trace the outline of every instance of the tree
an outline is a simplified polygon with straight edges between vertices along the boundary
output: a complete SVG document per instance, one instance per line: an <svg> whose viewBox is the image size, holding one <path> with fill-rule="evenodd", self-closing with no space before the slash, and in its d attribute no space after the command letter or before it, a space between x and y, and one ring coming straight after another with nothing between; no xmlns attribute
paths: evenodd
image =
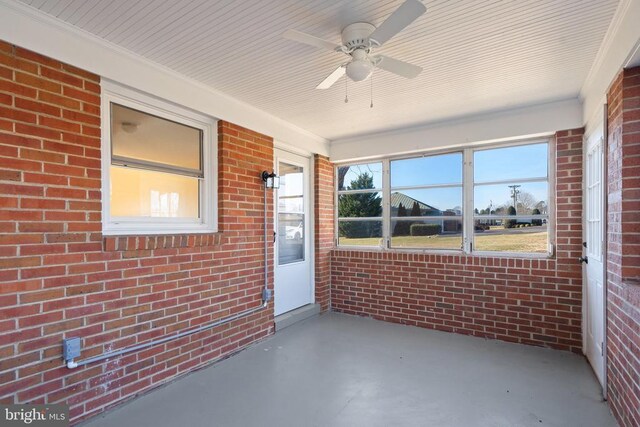
<svg viewBox="0 0 640 427"><path fill-rule="evenodd" d="M422 215L420 207L418 202L414 200L413 205L410 214L410 216L415 217L419 217Z"/></svg>
<svg viewBox="0 0 640 427"><path fill-rule="evenodd" d="M339 201L339 217L346 218L380 217L382 213L381 199L375 191L370 193L361 193L341 195ZM381 223L378 221L347 221L339 223L340 236L351 238L379 237L381 234ZM356 179L351 182L346 190L371 189L375 188L373 182L373 176L366 172L358 175Z"/></svg>
<svg viewBox="0 0 640 427"><path fill-rule="evenodd" d="M394 229L393 236L406 236L410 234L410 229L411 223L405 220L403 221L397 221ZM397 217L407 217L407 210L402 203L399 203L397 214L396 213Z"/></svg>
<svg viewBox="0 0 640 427"><path fill-rule="evenodd" d="M532 221L531 220L533 226L541 226L542 224L542 219L537 218L533 218ZM532 215L540 215L541 213L539 209L537 208L536 208L532 210Z"/></svg>
<svg viewBox="0 0 640 427"><path fill-rule="evenodd" d="M526 191L520 191L518 197L518 209L520 212L520 214L530 214L539 202L532 194Z"/></svg>
<svg viewBox="0 0 640 427"><path fill-rule="evenodd" d="M536 210L537 208L541 214L545 214L545 216L548 212L548 206L546 202L544 201L539 201L535 206Z"/></svg>
<svg viewBox="0 0 640 427"><path fill-rule="evenodd" d="M516 224L517 221L514 219L509 219L504 221L504 228L513 228ZM509 206L507 215L511 215L515 216L516 214L516 210L513 206Z"/></svg>
<svg viewBox="0 0 640 427"><path fill-rule="evenodd" d="M344 179L350 168L348 166L338 167L338 189L343 191L344 187Z"/></svg>

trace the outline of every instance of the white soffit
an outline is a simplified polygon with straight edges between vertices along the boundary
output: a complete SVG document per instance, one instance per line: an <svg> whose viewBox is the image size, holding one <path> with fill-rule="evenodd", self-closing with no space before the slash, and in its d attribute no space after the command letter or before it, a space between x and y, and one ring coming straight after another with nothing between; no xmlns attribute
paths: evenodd
<svg viewBox="0 0 640 427"><path fill-rule="evenodd" d="M349 103L344 104L344 78L327 91L313 89L345 58L334 52L325 52L281 38L282 33L290 27L337 43L343 27L353 22L364 21L378 25L401 4L404 0L249 0L241 1L178 0L174 1L22 0L39 11L110 42L305 130L330 140L466 116L577 97L594 60L617 6L618 0L462 1L428 0L426 13L377 52L422 66L425 70L417 79L407 80L379 70L374 75L374 109L369 108L370 85L368 81L349 85Z"/></svg>

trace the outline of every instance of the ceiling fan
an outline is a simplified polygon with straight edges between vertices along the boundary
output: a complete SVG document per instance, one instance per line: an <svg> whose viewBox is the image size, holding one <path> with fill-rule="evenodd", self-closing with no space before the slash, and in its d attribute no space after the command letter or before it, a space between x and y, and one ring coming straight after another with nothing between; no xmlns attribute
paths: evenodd
<svg viewBox="0 0 640 427"><path fill-rule="evenodd" d="M285 38L319 48L327 49L346 54L350 57L348 61L340 65L315 88L319 89L326 89L330 87L345 74L353 81L362 81L370 77L375 67L385 70L409 79L416 77L422 71L421 67L383 55L372 55L373 50L379 47L405 28L425 12L426 8L420 0L407 0L377 27L369 23L361 22L351 24L344 28L341 34L342 44L339 45L296 30L288 30L282 35Z"/></svg>

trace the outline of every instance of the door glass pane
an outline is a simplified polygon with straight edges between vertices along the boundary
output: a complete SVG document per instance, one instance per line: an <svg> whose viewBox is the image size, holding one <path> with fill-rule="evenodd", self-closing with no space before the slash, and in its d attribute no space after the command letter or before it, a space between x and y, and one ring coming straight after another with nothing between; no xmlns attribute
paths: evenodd
<svg viewBox="0 0 640 427"><path fill-rule="evenodd" d="M278 213L278 257L280 265L296 262L304 260L304 215L292 213Z"/></svg>
<svg viewBox="0 0 640 427"><path fill-rule="evenodd" d="M111 185L110 190L110 212L112 217L159 217L199 219L199 178L116 166L110 166Z"/></svg>
<svg viewBox="0 0 640 427"><path fill-rule="evenodd" d="M278 257L279 265L302 261L305 259L305 231L304 226L305 222L304 211L304 172L302 167L281 162L280 161L279 166L280 186L278 190Z"/></svg>
<svg viewBox="0 0 640 427"><path fill-rule="evenodd" d="M111 104L112 112L111 134L112 142L112 155L119 157L163 164L200 171L201 169L202 132L198 129L158 117L116 104Z"/></svg>

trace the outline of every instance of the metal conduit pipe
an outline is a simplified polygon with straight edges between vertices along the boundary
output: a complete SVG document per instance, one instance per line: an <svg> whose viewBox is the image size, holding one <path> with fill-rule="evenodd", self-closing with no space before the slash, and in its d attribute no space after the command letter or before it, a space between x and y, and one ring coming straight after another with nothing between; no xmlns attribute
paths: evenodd
<svg viewBox="0 0 640 427"><path fill-rule="evenodd" d="M198 327L194 329L183 331L178 333L145 343L113 351L108 352L76 362L73 358L65 361L67 368L72 369L92 363L140 350L163 343L210 329L236 320L257 312L267 307L272 295L271 291L268 288L268 256L267 227L268 223L267 218L267 184L265 178L266 170L261 176L265 182L264 187L264 281L262 292L262 303L258 306L241 312Z"/></svg>
<svg viewBox="0 0 640 427"><path fill-rule="evenodd" d="M241 318L258 311L264 308L268 305L268 301L264 301L260 306L241 312L236 314L199 327L195 329L185 331L159 339L138 345L129 347L114 351L109 352L93 357L82 360L77 362L72 359L66 362L68 368L72 369L81 366L129 353L167 342L176 339L210 329L215 327Z"/></svg>

